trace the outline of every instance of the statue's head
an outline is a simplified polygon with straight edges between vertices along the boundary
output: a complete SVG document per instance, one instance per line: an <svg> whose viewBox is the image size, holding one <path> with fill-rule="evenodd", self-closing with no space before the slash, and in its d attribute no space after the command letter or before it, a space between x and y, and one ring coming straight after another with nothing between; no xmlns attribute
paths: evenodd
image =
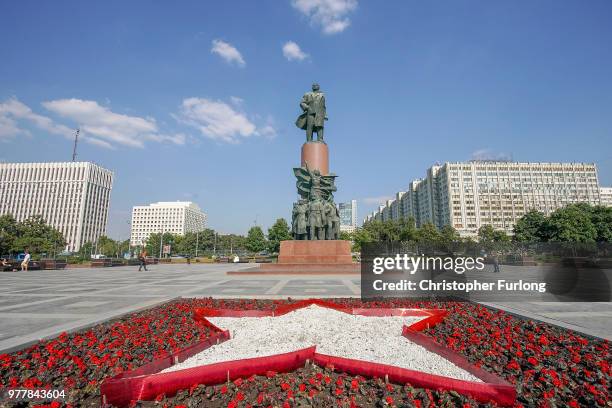
<svg viewBox="0 0 612 408"><path fill-rule="evenodd" d="M312 91L316 92L320 90L320 87L318 83L313 83L312 86Z"/></svg>
<svg viewBox="0 0 612 408"><path fill-rule="evenodd" d="M315 169L313 172L314 175L319 176L320 176L321 173L320 172L318 169Z"/></svg>

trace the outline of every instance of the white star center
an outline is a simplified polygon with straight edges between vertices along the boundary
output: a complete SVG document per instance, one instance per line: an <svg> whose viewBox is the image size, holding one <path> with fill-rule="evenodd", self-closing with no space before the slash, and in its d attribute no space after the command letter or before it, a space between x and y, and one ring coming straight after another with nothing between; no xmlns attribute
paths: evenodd
<svg viewBox="0 0 612 408"><path fill-rule="evenodd" d="M163 371L166 372L226 361L267 356L295 351L315 345L317 353L390 365L463 380L480 382L482 381L437 354L429 351L402 336L402 326L415 323L425 317L405 316L373 317L349 314L322 307L313 305L276 317L206 317L210 322L220 328L229 330L232 338L227 341L209 348Z"/></svg>

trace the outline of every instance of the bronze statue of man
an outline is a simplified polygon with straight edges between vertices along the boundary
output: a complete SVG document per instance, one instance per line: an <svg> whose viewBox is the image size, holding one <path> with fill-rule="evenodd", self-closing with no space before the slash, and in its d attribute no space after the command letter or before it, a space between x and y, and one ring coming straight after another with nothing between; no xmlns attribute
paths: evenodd
<svg viewBox="0 0 612 408"><path fill-rule="evenodd" d="M296 121L296 126L306 131L306 142L313 142L313 132L317 133L317 142L324 142L324 121L328 119L326 114L325 97L324 93L320 91L320 87L316 82L312 86L312 91L305 93L300 103L300 106L303 112Z"/></svg>
<svg viewBox="0 0 612 408"><path fill-rule="evenodd" d="M336 207L332 201L325 201L324 207L325 221L325 240L331 240L335 239L334 235L333 226L334 216L336 211Z"/></svg>
<svg viewBox="0 0 612 408"><path fill-rule="evenodd" d="M307 238L307 218L308 204L307 200L303 199L299 199L297 203L294 204L293 215L293 220L292 224L293 234L295 240L302 240Z"/></svg>
<svg viewBox="0 0 612 408"><path fill-rule="evenodd" d="M323 202L319 199L316 199L309 201L308 215L309 233L309 240L324 240L325 238L324 234L323 213L324 213Z"/></svg>

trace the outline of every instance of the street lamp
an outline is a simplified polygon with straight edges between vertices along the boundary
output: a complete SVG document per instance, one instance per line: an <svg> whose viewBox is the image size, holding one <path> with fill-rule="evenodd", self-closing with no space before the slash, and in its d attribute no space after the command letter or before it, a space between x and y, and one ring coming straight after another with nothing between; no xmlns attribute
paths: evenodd
<svg viewBox="0 0 612 408"><path fill-rule="evenodd" d="M160 229L160 244L159 255L159 259L163 258L162 257L162 253L163 237L163 229L164 228Z"/></svg>
<svg viewBox="0 0 612 408"><path fill-rule="evenodd" d="M199 239L199 231L200 230L196 231L196 240L195 255L196 259L198 257L198 253Z"/></svg>

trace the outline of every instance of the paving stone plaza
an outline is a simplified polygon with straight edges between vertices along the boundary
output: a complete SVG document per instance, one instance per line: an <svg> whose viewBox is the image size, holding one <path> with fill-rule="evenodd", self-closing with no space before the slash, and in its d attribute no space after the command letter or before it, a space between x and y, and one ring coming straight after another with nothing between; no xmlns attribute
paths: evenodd
<svg viewBox="0 0 612 408"><path fill-rule="evenodd" d="M75 330L131 312L165 302L177 297L264 298L358 297L360 293L360 275L297 276L293 275L257 276L227 275L226 272L252 267L252 265L212 264L177 265L151 265L148 272L138 272L138 267L91 268L1 273L2 290L0 294L0 352L14 350L43 338L53 337L64 331ZM513 313L555 324L590 335L612 339L612 303L575 303L524 302L518 303L490 304Z"/></svg>

